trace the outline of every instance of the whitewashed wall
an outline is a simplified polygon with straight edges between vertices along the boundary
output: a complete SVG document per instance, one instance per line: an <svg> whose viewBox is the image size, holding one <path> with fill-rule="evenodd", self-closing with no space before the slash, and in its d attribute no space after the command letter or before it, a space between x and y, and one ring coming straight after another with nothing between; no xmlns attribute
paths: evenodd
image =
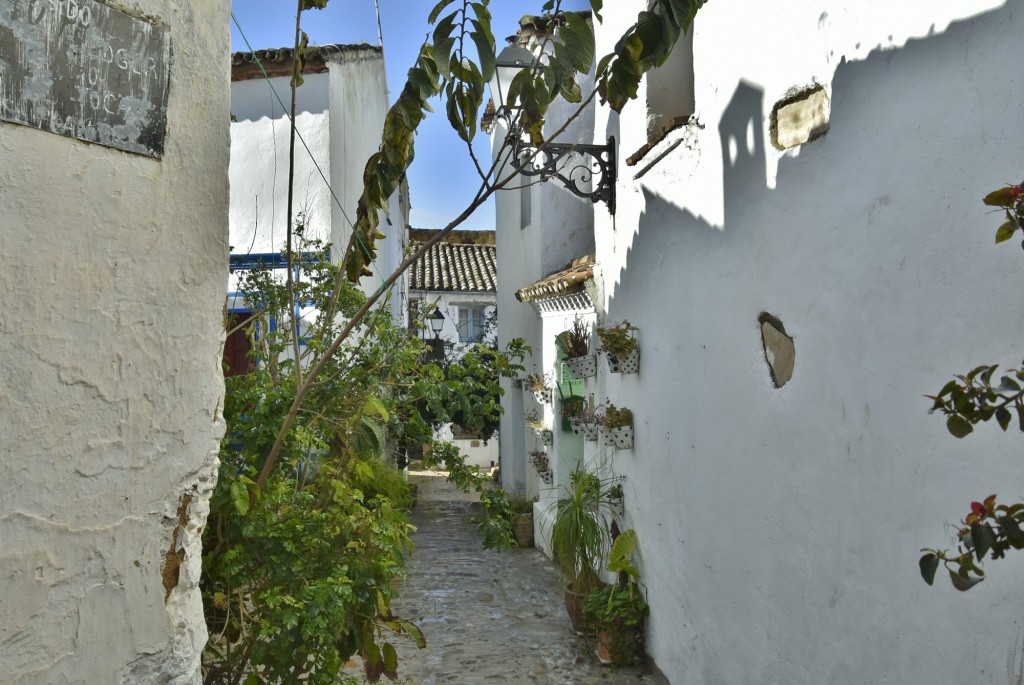
<svg viewBox="0 0 1024 685"><path fill-rule="evenodd" d="M297 90L297 129L305 143L296 140L293 216L303 213L307 236L329 241L336 259L340 259L348 245L367 159L379 148L388 101L382 53L369 49L350 49L330 55L327 73L306 76L304 84ZM232 83L232 111L237 121L232 124L231 191L231 243L234 253L280 252L286 243L289 125L286 113L264 78ZM408 190L404 185L390 198L390 213L382 213L379 231L386 237L377 244L378 257L360 286L368 293L375 291L403 259L408 221ZM404 277L392 288L392 313L395 324L404 322L406 287ZM282 102L290 106L289 76L270 79Z"/></svg>
<svg viewBox="0 0 1024 685"><path fill-rule="evenodd" d="M979 201L988 190L1021 177L1024 146L1019 135L1022 85L1019 62L1022 20L1020 3L917 3L805 1L783 4L710 2L697 17L693 58L698 125L681 131L632 169L620 164L619 209L614 221L595 209L597 254L607 320L628 319L641 328L642 368L637 376L600 376L601 394L636 411L636 448L607 456L625 477L628 520L639 531L650 604L648 650L672 683L1017 683L1007 675L1007 654L1021 654L1017 579L1023 569L1019 555L991 566L991 578L968 594L958 594L941 576L932 589L917 574L921 546L949 546L951 529L973 500L995 492L1010 500L1021 497L1023 478L1018 435L989 426L962 442L951 438L923 395L937 391L952 375L984 362L1018 363L1024 313L1015 290L1024 257L1015 245L992 245L998 218ZM776 152L768 142L769 112L788 91L820 83L831 99L828 135L789 152ZM764 358L757 319L763 310L779 318L796 341L795 373L787 386L774 389ZM646 108L634 102L618 117L599 111L596 130L618 134L622 159L646 142ZM598 55L610 50L614 31L646 4L636 1L606 6ZM638 180L633 176L676 139L683 142Z"/></svg>
<svg viewBox="0 0 1024 685"><path fill-rule="evenodd" d="M535 177L511 185L528 185L531 195L529 219L522 215L521 189L503 191L496 194L496 241L498 260L498 306L500 313L499 344L502 348L515 338L523 338L534 350L534 356L524 362L528 372L547 373L553 369L554 357L542 354L543 349L554 350L553 333L546 340L540 319L531 305L519 302L514 296L517 290L567 266L572 260L592 252L594 248L593 227L593 209L590 203L551 183L539 183ZM539 484L531 466L526 463L526 454L534 448L524 421L522 390L508 381L503 381L504 388L501 447L503 488L518 494L536 495ZM577 142L591 139L594 135L594 112L587 111L568 126L557 142ZM553 104L546 119L550 130L558 130L576 108L561 101ZM496 120L496 129L492 136L492 147L496 150L508 132L500 120Z"/></svg>
<svg viewBox="0 0 1024 685"><path fill-rule="evenodd" d="M164 156L158 161L0 121L0 301L0 560L0 682L45 685L56 683L199 683L199 658L206 636L198 587L201 565L201 535L216 474L218 443L223 432L221 354L227 262L228 79L223 65L229 44L227 4L177 0L137 0L132 11L168 27L173 47Z"/></svg>

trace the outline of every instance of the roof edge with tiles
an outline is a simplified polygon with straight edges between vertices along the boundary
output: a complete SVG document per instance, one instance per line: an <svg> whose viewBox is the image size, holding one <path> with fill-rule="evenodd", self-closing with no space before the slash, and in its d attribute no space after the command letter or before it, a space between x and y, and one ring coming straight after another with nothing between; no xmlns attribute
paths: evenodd
<svg viewBox="0 0 1024 685"><path fill-rule="evenodd" d="M596 262L595 255L591 254L574 259L568 266L518 290L515 294L517 300L524 302L536 302L553 298L571 295L582 291L585 287L585 283L593 278L593 269Z"/></svg>
<svg viewBox="0 0 1024 685"><path fill-rule="evenodd" d="M242 81L264 77L259 65L261 64L269 77L291 76L293 72L293 61L294 49L286 48L259 50L252 52L236 52L231 54L231 81ZM333 44L307 47L305 53L307 60L302 74L317 74L329 70L329 62L347 59L367 59L380 58L383 53L381 47L364 43L351 45Z"/></svg>

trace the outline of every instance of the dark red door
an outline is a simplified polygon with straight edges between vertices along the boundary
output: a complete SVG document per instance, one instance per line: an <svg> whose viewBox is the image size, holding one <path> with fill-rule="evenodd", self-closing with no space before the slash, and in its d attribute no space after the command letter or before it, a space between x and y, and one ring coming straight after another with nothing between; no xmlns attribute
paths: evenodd
<svg viewBox="0 0 1024 685"><path fill-rule="evenodd" d="M255 362L249 355L251 348L248 326L242 326L252 318L252 313L244 312L230 314L228 320L228 328L229 334L225 343L224 358L224 369L225 377L246 374L255 370Z"/></svg>

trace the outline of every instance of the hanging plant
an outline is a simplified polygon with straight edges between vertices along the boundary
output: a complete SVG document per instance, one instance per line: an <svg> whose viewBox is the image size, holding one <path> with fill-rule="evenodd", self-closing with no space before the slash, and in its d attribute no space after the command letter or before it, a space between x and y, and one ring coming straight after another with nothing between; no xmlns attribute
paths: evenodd
<svg viewBox="0 0 1024 685"><path fill-rule="evenodd" d="M620 449L631 449L633 445L633 412L627 408L618 408L609 402L604 414L603 432L605 446L614 447Z"/></svg>
<svg viewBox="0 0 1024 685"><path fill-rule="evenodd" d="M604 422L603 406L594 404L594 397L592 393L577 415L570 417L570 424L572 429L575 434L583 436L586 441L596 441L598 437L599 428Z"/></svg>
<svg viewBox="0 0 1024 685"><path fill-rule="evenodd" d="M577 316L570 328L556 336L556 344L560 350L567 359L582 357L589 354L590 347L591 333L590 326Z"/></svg>
<svg viewBox="0 0 1024 685"><path fill-rule="evenodd" d="M551 388L553 384L553 377L538 373L531 373L526 377L525 384L534 395L538 403L546 404L551 402Z"/></svg>
<svg viewBox="0 0 1024 685"><path fill-rule="evenodd" d="M639 346L636 337L638 329L627 321L608 327L597 327L597 333L601 343L601 348L608 360L609 368L612 373L637 373L639 369Z"/></svg>
<svg viewBox="0 0 1024 685"><path fill-rule="evenodd" d="M612 513L618 516L623 516L625 512L623 488L621 483L614 483L608 490L606 494L606 499Z"/></svg>

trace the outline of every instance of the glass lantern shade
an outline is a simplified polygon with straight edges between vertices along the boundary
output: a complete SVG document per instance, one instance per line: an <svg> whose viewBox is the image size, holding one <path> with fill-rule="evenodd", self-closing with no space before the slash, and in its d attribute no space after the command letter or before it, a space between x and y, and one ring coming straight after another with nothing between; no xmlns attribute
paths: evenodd
<svg viewBox="0 0 1024 685"><path fill-rule="evenodd" d="M495 69L489 84L491 93L498 116L507 116L509 112L509 105L507 101L509 85L518 73L525 68L531 68L535 62L535 58L529 50L514 44L509 44L497 55Z"/></svg>

